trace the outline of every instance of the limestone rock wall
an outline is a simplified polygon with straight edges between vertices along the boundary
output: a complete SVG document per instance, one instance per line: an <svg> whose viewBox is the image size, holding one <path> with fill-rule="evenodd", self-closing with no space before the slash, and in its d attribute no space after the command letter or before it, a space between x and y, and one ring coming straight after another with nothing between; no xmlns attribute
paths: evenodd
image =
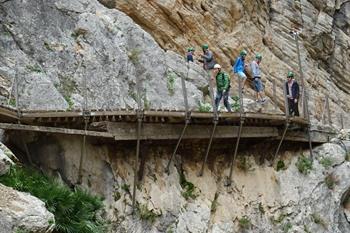
<svg viewBox="0 0 350 233"><path fill-rule="evenodd" d="M301 153L308 157L309 153L301 148L296 149L291 146L282 147L281 158L286 166L277 172L275 168L266 165L262 159L271 155L276 147L262 142L242 141L238 158L234 169L232 186L228 187L224 186L224 181L229 172L230 152L232 148L219 142L214 144L202 177L197 176L205 150L205 143L185 143L180 147L179 154L171 165L169 176L164 171L173 147L167 144L141 144L141 154L140 171L138 175L141 180L137 188L137 205L135 217L131 215L132 192L135 160L135 143L122 144L88 138L87 156L83 158L82 175L82 185L96 193L105 197L107 216L112 221L111 232L126 232L131 233L154 232L200 233L207 232L217 233L238 232L313 232L344 233L350 231L349 216L350 164L349 160L350 140L348 132L342 140L338 139L314 149L315 160L309 173L301 174L296 164ZM78 183L81 149L81 138L73 136L55 137L42 136L30 137L24 135L34 162L44 170L58 174L68 183L74 185Z"/></svg>
<svg viewBox="0 0 350 233"><path fill-rule="evenodd" d="M10 92L14 98L16 84L14 80L17 76L18 83L19 99L18 104L21 109L48 110L64 110L81 109L85 101L84 97L86 92L87 109L94 109L136 108L136 77L140 82L141 108L183 109L183 103L180 76L186 77L190 108L196 108L203 97L202 91L207 85L207 75L201 67L193 64L187 65L182 57L171 51L164 51L148 33L144 31L127 16L118 10L110 10L94 0L79 1L75 0L25 1L3 1L0 6L0 94L3 102L15 103L10 101Z"/></svg>
<svg viewBox="0 0 350 233"><path fill-rule="evenodd" d="M225 0L219 1L197 0L193 1L181 0L148 1L144 0L137 1L128 0L99 0L108 7L119 9L127 14L153 36L162 48L184 54L187 47L195 46L200 56L200 44L208 43L219 61L224 64L227 71L231 71L230 62L237 57L241 49L247 49L249 53L247 57L250 62L258 51L263 54L262 69L267 94L272 98L273 80L277 82L278 104L283 105L281 84L285 79L288 70L299 71L295 41L289 32L294 29L301 29L300 46L302 65L305 75L305 85L309 88L310 100L310 110L314 119L320 120L322 116L324 98L327 93L330 97L330 102L333 122L339 123L339 113L344 113L347 119L346 124L350 125L349 117L350 107L349 101L350 71L350 1L344 0L324 0L320 1L306 0L287 0L283 1L271 0L251 0L239 1ZM301 83L300 76L296 78Z"/></svg>

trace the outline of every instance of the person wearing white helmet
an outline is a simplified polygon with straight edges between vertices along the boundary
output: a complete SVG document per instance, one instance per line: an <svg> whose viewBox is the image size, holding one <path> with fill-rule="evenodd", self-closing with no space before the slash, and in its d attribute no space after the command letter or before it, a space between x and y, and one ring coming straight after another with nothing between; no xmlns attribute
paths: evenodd
<svg viewBox="0 0 350 233"><path fill-rule="evenodd" d="M213 68L213 76L215 75L216 80L217 92L215 99L215 106L216 110L218 110L219 104L222 98L224 99L224 104L228 112L231 112L231 108L229 103L228 100L230 85L230 79L229 75L221 70L221 66L219 64L215 64Z"/></svg>

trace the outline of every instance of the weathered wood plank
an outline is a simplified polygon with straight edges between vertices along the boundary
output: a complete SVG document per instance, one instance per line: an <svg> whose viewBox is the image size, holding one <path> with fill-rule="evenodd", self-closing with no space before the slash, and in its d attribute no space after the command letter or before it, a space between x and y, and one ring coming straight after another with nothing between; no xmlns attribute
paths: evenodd
<svg viewBox="0 0 350 233"><path fill-rule="evenodd" d="M10 130L16 130L27 131L38 132L55 133L59 134L78 135L83 135L97 137L114 138L112 137L114 136L107 132L89 131L90 130L84 131L86 130L71 129L52 127L40 126L26 125L20 124L0 123L0 127L1 129Z"/></svg>
<svg viewBox="0 0 350 233"><path fill-rule="evenodd" d="M144 123L142 126L141 140L174 140L178 139L182 129L183 125L177 124L164 124ZM114 136L115 140L136 140L136 124L130 123L106 122L107 126L107 131ZM273 127L243 127L242 137L245 138L278 137L278 132L277 128ZM189 125L183 137L185 139L200 139L209 138L212 126L210 125ZM215 138L232 138L237 137L238 127L234 126L218 126L215 134Z"/></svg>

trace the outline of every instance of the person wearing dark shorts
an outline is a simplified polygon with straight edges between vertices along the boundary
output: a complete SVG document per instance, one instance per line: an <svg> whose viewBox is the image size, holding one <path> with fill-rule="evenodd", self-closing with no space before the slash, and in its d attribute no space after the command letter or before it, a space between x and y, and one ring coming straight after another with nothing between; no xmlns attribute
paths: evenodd
<svg viewBox="0 0 350 233"><path fill-rule="evenodd" d="M256 93L256 101L264 103L266 100L263 90L263 85L261 80L261 76L260 65L262 58L261 54L256 54L255 60L251 62L251 67L252 73L254 80L253 79L254 86Z"/></svg>

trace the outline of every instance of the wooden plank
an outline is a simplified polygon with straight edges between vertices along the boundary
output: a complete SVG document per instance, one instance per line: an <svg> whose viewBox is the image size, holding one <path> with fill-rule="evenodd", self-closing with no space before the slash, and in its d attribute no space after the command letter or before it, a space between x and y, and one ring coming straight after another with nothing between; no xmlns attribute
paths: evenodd
<svg viewBox="0 0 350 233"><path fill-rule="evenodd" d="M97 137L113 138L113 136L109 133L105 132L89 131L74 129L59 128L55 127L37 126L30 125L16 124L4 123L0 123L0 127L1 129L10 130L16 130L27 131L38 132L55 133L59 134L78 135L83 135Z"/></svg>
<svg viewBox="0 0 350 233"><path fill-rule="evenodd" d="M14 109L9 108L1 106L0 109L0 116L3 116L14 119L18 119L16 110Z"/></svg>
<svg viewBox="0 0 350 233"><path fill-rule="evenodd" d="M336 135L335 133L329 132L311 131L310 133L311 141L314 143L327 143L330 139ZM293 131L291 132L287 132L285 140L291 141L304 142L308 142L308 137L307 132L298 131L294 132Z"/></svg>
<svg viewBox="0 0 350 233"><path fill-rule="evenodd" d="M183 125L177 124L164 124L144 123L143 126L141 136L141 140L174 140L178 139L182 129ZM136 124L132 123L107 122L107 131L114 136L115 140L136 140ZM245 138L278 137L278 129L274 127L244 127L242 134L242 138ZM212 126L213 125L189 125L183 137L185 139L202 139L209 138ZM218 126L215 134L215 138L236 138L239 126Z"/></svg>

